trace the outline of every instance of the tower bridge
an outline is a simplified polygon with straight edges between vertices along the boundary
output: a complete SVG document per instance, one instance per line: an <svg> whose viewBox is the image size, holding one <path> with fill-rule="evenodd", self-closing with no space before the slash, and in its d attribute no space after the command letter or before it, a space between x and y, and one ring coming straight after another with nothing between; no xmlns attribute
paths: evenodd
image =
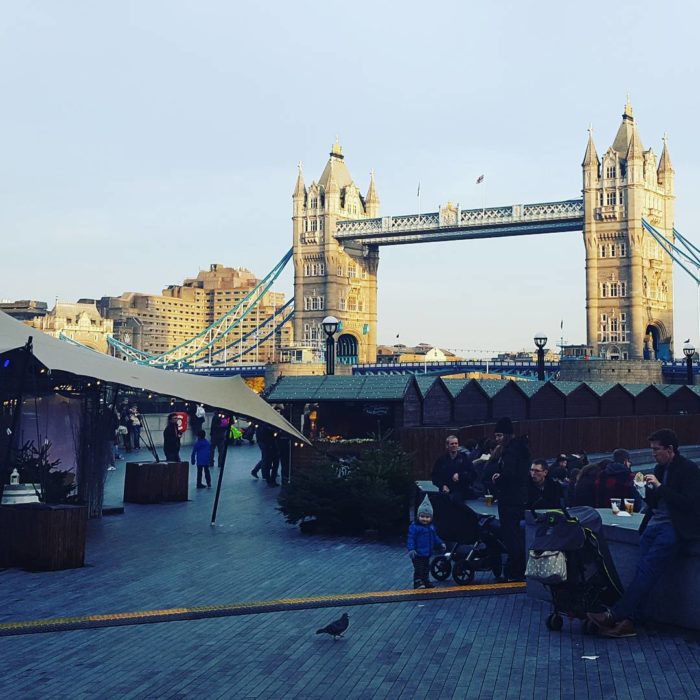
<svg viewBox="0 0 700 700"><path fill-rule="evenodd" d="M392 245L582 231L585 255L587 342L595 356L611 359L672 359L673 298L672 261L666 244L674 246L674 173L665 137L659 161L651 148L644 150L635 122L632 107L628 100L615 139L602 158L598 156L590 129L582 165L582 199L466 210L449 203L436 212L380 217L380 202L373 172L365 195L351 178L340 145L335 143L320 179L306 186L300 164L293 196L294 339L306 343L320 343L324 338L321 323L324 316L334 315L342 322L338 342L338 362L351 364L376 362L377 280L380 247ZM654 226L655 235L644 232L647 224Z"/></svg>

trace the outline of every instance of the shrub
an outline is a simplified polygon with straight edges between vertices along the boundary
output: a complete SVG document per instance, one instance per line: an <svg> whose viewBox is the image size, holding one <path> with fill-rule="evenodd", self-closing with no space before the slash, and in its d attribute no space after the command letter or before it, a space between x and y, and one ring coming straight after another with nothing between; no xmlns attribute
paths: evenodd
<svg viewBox="0 0 700 700"><path fill-rule="evenodd" d="M301 523L311 519L315 520L319 530L340 534L357 534L370 530L385 534L401 532L407 525L409 501L412 484L411 460L396 442L382 441L377 443L376 448L366 452L361 459L343 462L330 462L312 470L295 474L292 483L284 488L278 500L280 510L290 524Z"/></svg>

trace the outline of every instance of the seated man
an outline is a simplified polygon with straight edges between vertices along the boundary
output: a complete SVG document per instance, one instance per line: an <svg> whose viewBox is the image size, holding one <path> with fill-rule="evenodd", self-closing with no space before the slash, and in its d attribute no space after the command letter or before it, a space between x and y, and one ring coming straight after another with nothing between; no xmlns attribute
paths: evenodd
<svg viewBox="0 0 700 700"><path fill-rule="evenodd" d="M451 435L446 438L446 452L440 457L436 461L432 471L432 483L443 493L449 494L460 500L474 497L472 485L476 478L476 473L471 461L465 453L460 451L458 437Z"/></svg>
<svg viewBox="0 0 700 700"><path fill-rule="evenodd" d="M560 484L549 477L549 473L547 461L543 459L535 459L532 463L530 469L530 481L528 485L528 500L527 507L532 510L537 509L557 509L561 508L563 492Z"/></svg>
<svg viewBox="0 0 700 700"><path fill-rule="evenodd" d="M634 578L619 601L608 612L587 614L589 620L597 626L603 636L616 638L636 636L634 621L638 619L657 579L665 572L670 570L682 542L700 540L700 510L697 505L700 500L700 470L696 464L679 454L677 434L667 429L661 429L649 436L651 451L657 463L653 474L646 474L645 500L649 508L641 525L642 534L639 542L640 556Z"/></svg>

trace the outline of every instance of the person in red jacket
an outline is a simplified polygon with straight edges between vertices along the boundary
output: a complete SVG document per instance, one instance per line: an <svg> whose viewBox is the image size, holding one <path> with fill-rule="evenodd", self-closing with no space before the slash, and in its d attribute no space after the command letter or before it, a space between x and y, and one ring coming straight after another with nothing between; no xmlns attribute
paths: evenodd
<svg viewBox="0 0 700 700"><path fill-rule="evenodd" d="M635 499L634 477L632 473L630 455L628 451L618 448L613 452L612 459L598 475L595 482L595 504L597 508L610 508L610 498L629 499Z"/></svg>

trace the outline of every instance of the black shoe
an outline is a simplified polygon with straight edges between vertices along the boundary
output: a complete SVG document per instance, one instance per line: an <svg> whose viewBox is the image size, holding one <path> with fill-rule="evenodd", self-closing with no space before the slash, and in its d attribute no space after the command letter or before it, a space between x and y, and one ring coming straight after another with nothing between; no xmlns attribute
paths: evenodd
<svg viewBox="0 0 700 700"><path fill-rule="evenodd" d="M250 473L253 478L259 479L259 477L258 472L254 469L252 469Z"/></svg>
<svg viewBox="0 0 700 700"><path fill-rule="evenodd" d="M197 484L196 487L197 489L201 489L206 488L203 484Z"/></svg>
<svg viewBox="0 0 700 700"><path fill-rule="evenodd" d="M424 587L427 589L431 589L435 588L435 586L432 582L428 581L425 581L424 583Z"/></svg>
<svg viewBox="0 0 700 700"><path fill-rule="evenodd" d="M424 583L420 580L415 580L413 586L414 589L425 589L426 587Z"/></svg>

